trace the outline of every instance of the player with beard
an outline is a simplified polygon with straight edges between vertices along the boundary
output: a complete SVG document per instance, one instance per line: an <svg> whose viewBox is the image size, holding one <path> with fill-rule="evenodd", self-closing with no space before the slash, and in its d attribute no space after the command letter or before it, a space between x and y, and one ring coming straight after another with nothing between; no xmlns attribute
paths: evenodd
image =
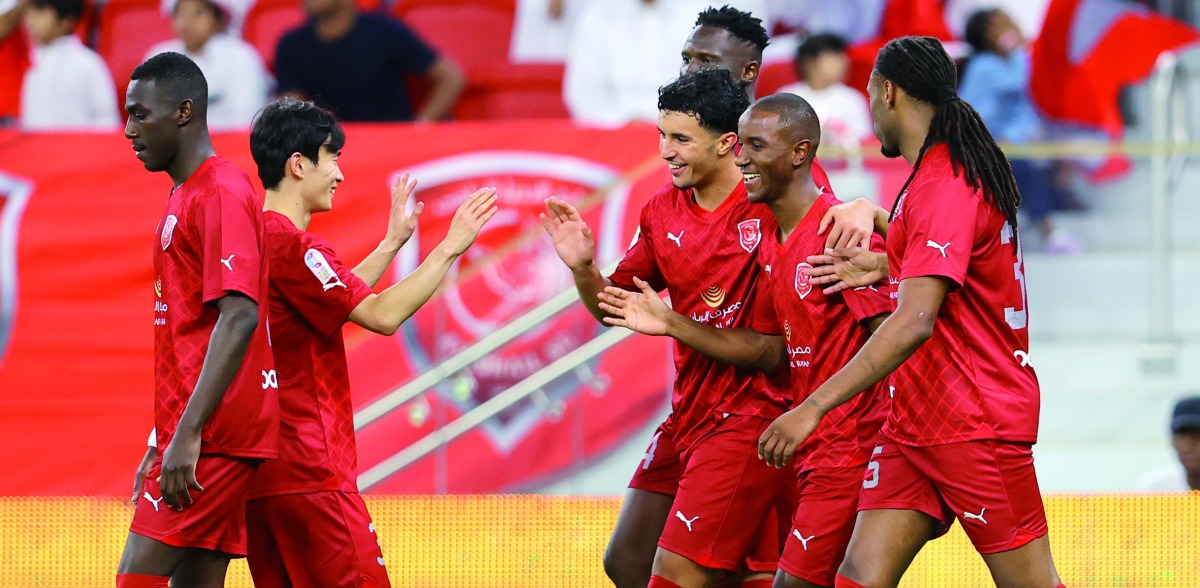
<svg viewBox="0 0 1200 588"><path fill-rule="evenodd" d="M816 430L827 413L890 375L894 391L893 404L863 483L856 526L835 586L848 588L896 586L924 543L945 533L957 518L1000 587L1062 587L1050 553L1046 518L1031 454L1038 430L1040 391L1028 354L1028 323L1023 260L1016 229L1020 197L1007 160L972 107L956 95L956 68L938 40L930 37L902 37L880 49L868 88L875 130L887 157L903 156L913 168L886 224L886 213L868 210L864 221L886 232L888 255L859 251L835 252L834 276L844 278L841 288L856 287L888 275L897 286L897 308L849 364L819 387L805 402L773 423L760 440L760 454L770 465L785 466L795 448Z"/></svg>
<svg viewBox="0 0 1200 588"><path fill-rule="evenodd" d="M825 212L841 202L832 194L818 187L811 177L810 163L820 140L820 123L808 102L793 94L776 94L757 101L742 116L738 129L743 148L737 160L745 178L749 201L765 203L774 217L763 228L764 238L759 248L759 262L765 273L759 282L760 296L771 301L776 319L770 331L711 328L672 311L643 281L637 281L641 294L609 287L602 296L602 309L614 315L604 320L648 335L667 335L715 359L771 373L788 363L791 393L798 402L850 360L893 309L888 284L882 282L826 296L803 274L808 256L822 253L826 239L816 231ZM817 432L796 450L796 489L799 499L775 581L776 588L831 587L853 530L861 480L889 405L886 385L882 383L831 413ZM884 240L876 235L871 248L882 253Z"/></svg>
<svg viewBox="0 0 1200 588"><path fill-rule="evenodd" d="M753 456L757 436L790 402L778 389L768 385L762 375L711 359L685 346L675 347L676 376L670 417L659 427L633 477L612 541L638 558L648 547L638 541L658 540L650 577L638 576L639 569L613 568L613 547L605 557L606 569L617 586L706 586L717 580L745 578L769 586L780 550L775 510L789 484L787 472L769 467ZM548 198L542 220L560 258L571 270L583 303L598 320L608 315L600 309L598 296L608 285L636 291L635 279L645 280L656 291L668 289L677 310L713 326L763 328L754 289L760 272L756 261L762 223L771 217L767 207L748 202L735 157L737 119L749 103L744 91L727 70L713 69L690 73L660 89L659 107L660 153L671 171L672 181L657 192L643 209L636 239L614 273L604 278L595 263L593 234L573 207L558 198Z"/></svg>

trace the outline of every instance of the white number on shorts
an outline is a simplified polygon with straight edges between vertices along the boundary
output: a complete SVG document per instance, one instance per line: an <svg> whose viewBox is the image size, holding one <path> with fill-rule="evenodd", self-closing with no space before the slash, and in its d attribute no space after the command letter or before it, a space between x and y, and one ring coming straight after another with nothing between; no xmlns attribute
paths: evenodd
<svg viewBox="0 0 1200 588"><path fill-rule="evenodd" d="M653 436L650 444L644 456L642 469L647 471L650 467L656 452L661 431L657 431Z"/></svg>
<svg viewBox="0 0 1200 588"><path fill-rule="evenodd" d="M261 373L263 380L261 386L263 390L270 388L278 389L278 379L276 370L272 369L273 370L262 370Z"/></svg>
<svg viewBox="0 0 1200 588"><path fill-rule="evenodd" d="M1027 299L1025 279L1022 271L1023 261L1023 254L1019 241L1016 248L1016 259L1014 265L1014 277L1019 282L1022 300L1022 306L1020 310L1009 306L1004 309L1006 321L1012 329L1017 330L1027 328ZM1014 237L1014 228L1006 221L1002 227L1001 238L1001 244L1006 245L1010 243Z"/></svg>
<svg viewBox="0 0 1200 588"><path fill-rule="evenodd" d="M879 483L879 474L880 466L875 460L875 456L879 455L883 450L883 446L876 446L873 451L871 459L867 465L867 471L870 473L869 477L865 477L863 483L863 488L869 489L877 487Z"/></svg>

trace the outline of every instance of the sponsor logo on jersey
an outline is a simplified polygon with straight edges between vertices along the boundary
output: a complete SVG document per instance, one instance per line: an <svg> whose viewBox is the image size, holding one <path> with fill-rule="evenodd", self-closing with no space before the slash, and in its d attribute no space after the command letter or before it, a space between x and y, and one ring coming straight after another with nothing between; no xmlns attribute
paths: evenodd
<svg viewBox="0 0 1200 588"><path fill-rule="evenodd" d="M806 298L811 292L813 288L810 277L801 270L807 268L813 268L810 264L802 262L797 265L796 270L794 286L797 293L800 299Z"/></svg>
<svg viewBox="0 0 1200 588"><path fill-rule="evenodd" d="M761 239L760 225L761 219L750 219L739 222L737 226L739 234L739 243L748 253L752 253L759 243Z"/></svg>
<svg viewBox="0 0 1200 588"><path fill-rule="evenodd" d="M173 215L168 215L164 221L160 237L160 242L161 246L164 251L168 248L172 241L173 233L178 221L177 216Z"/></svg>
<svg viewBox="0 0 1200 588"><path fill-rule="evenodd" d="M702 300L711 308L717 308L725 301L725 292L718 286L711 286L701 293Z"/></svg>
<svg viewBox="0 0 1200 588"><path fill-rule="evenodd" d="M162 296L162 283L160 278L156 278L153 282L154 290L156 294L156 297L161 298Z"/></svg>
<svg viewBox="0 0 1200 588"><path fill-rule="evenodd" d="M346 287L340 278L321 252L315 249L308 249L304 256L304 260L305 264L322 285L323 291L327 291L335 287Z"/></svg>
<svg viewBox="0 0 1200 588"><path fill-rule="evenodd" d="M724 308L715 309L706 311L702 314L693 313L690 318L698 322L706 324L713 321L720 321L727 319L724 323L717 324L714 326L721 327L732 325L734 313L741 309L743 303L739 301Z"/></svg>
<svg viewBox="0 0 1200 588"><path fill-rule="evenodd" d="M790 322L785 319L784 324L784 331L785 339L789 341L791 340L791 333Z"/></svg>

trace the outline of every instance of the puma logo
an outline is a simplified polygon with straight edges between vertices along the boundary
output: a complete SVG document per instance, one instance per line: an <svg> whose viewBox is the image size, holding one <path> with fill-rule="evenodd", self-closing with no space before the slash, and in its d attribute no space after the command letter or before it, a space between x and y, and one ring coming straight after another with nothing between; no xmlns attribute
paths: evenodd
<svg viewBox="0 0 1200 588"><path fill-rule="evenodd" d="M670 232L669 231L667 235L668 239L674 241L678 247L682 248L681 241L683 235L684 235L685 231L681 231L679 235L677 236Z"/></svg>
<svg viewBox="0 0 1200 588"><path fill-rule="evenodd" d="M234 271L231 264L232 260L237 254L231 254L228 259L220 259L220 262L230 271Z"/></svg>
<svg viewBox="0 0 1200 588"><path fill-rule="evenodd" d="M963 517L966 519L975 519L981 521L985 525L989 524L984 517L984 514L987 508L982 508L978 515L968 512L963 512Z"/></svg>
<svg viewBox="0 0 1200 588"><path fill-rule="evenodd" d="M792 533L802 544L803 549L806 551L808 550L808 543L811 539L815 538L815 535L805 538L798 530L794 529Z"/></svg>
<svg viewBox="0 0 1200 588"><path fill-rule="evenodd" d="M1030 365L1030 361L1029 356L1027 352L1022 350L1015 350L1013 353L1015 359L1019 361L1021 367L1026 367Z"/></svg>
<svg viewBox="0 0 1200 588"><path fill-rule="evenodd" d="M944 245L940 245L932 240L927 240L926 245L939 250L944 258L947 258L946 249L952 244L949 242Z"/></svg>
<svg viewBox="0 0 1200 588"><path fill-rule="evenodd" d="M701 517L697 516L689 520L681 511L677 510L675 516L685 524L691 533L693 529L692 524Z"/></svg>
<svg viewBox="0 0 1200 588"><path fill-rule="evenodd" d="M159 512L159 503L164 499L161 497L157 500L152 498L148 491L143 494L143 496L145 499L151 502L156 512Z"/></svg>

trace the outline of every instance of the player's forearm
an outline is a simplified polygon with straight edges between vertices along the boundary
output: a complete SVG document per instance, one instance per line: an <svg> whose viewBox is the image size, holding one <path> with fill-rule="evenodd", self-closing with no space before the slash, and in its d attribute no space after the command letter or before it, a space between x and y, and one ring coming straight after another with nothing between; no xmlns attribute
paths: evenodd
<svg viewBox="0 0 1200 588"><path fill-rule="evenodd" d="M457 64L444 57L438 60L431 68L430 75L432 86L425 104L415 116L418 121L435 121L440 120L449 114L466 84L465 76Z"/></svg>
<svg viewBox="0 0 1200 588"><path fill-rule="evenodd" d="M610 315L600 309L599 295L606 287L615 285L610 280L601 274L598 267L592 262L579 269L572 269L572 275L581 301L592 315L603 324L603 318Z"/></svg>
<svg viewBox="0 0 1200 588"><path fill-rule="evenodd" d="M393 260L404 243L397 239L385 238L372 253L365 257L351 272L372 287L374 287Z"/></svg>
<svg viewBox="0 0 1200 588"><path fill-rule="evenodd" d="M458 256L450 247L442 243L428 256L415 271L377 296L372 303L373 324L363 325L372 330L382 334L391 335L421 307L429 300L453 265Z"/></svg>
<svg viewBox="0 0 1200 588"><path fill-rule="evenodd" d="M667 323L667 334L680 342L708 357L740 367L771 373L778 369L783 362L786 354L781 338L763 334L748 328L719 329L696 321L672 311Z"/></svg>
<svg viewBox="0 0 1200 588"><path fill-rule="evenodd" d="M219 302L220 314L214 327L201 371L197 383L181 417L177 431L191 435L198 435L221 401L228 387L241 367L248 346L258 325L257 304L248 298L230 294Z"/></svg>

